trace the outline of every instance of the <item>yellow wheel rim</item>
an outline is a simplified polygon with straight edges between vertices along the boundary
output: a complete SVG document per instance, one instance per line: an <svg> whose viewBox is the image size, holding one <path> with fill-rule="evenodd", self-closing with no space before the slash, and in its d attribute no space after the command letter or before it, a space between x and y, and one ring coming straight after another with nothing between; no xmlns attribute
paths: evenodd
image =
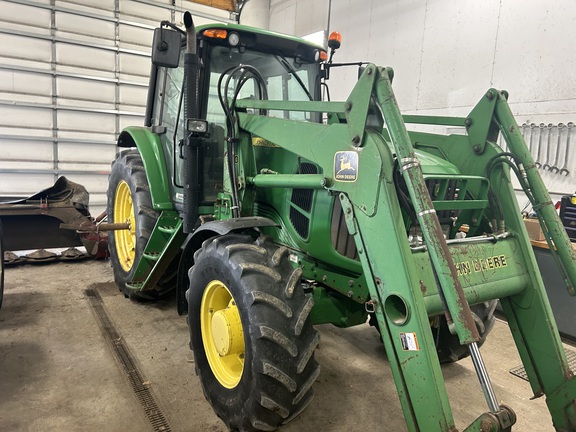
<svg viewBox="0 0 576 432"><path fill-rule="evenodd" d="M237 305L229 290L222 282L215 280L207 284L202 298L200 310L200 320L202 340L207 359L213 373L222 386L231 389L237 386L243 374L245 349L244 340L244 334Z"/></svg>
<svg viewBox="0 0 576 432"><path fill-rule="evenodd" d="M130 271L134 263L135 257L136 234L135 231L136 225L135 220L133 200L128 184L123 180L117 185L114 202L114 223L129 223L129 229L125 230L120 230L114 231L116 249L119 262L123 270L127 272Z"/></svg>

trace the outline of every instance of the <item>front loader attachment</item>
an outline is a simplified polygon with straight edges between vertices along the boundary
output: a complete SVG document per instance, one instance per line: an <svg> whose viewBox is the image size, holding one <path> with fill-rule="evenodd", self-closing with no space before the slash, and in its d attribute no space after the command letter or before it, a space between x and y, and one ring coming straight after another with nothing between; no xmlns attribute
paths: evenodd
<svg viewBox="0 0 576 432"><path fill-rule="evenodd" d="M510 169L519 175L521 184L534 204L545 232L550 234L550 249L556 251L571 295L576 282L576 255L561 224L508 107L505 93L490 89L466 119L401 115L391 87L392 70L368 65L346 102L288 102L257 100L238 101L237 108L249 112L237 112L242 132L288 150L318 165L318 174L298 174L289 176L263 169L244 180L249 187L300 187L309 181L308 187L328 191L340 201L349 234L355 243L370 297L366 306L377 318L408 427L412 431L456 431L431 329L431 320L440 315L444 316L450 330L470 351L489 409L466 429L470 431L509 431L515 422L515 412L498 402L480 354L478 327L469 306L499 298L535 395L545 395L557 431L576 431L576 381L570 371L510 180ZM258 110L283 110L327 113L328 124L300 122L257 115ZM466 127L467 135L445 135L407 131L406 122L422 124ZM422 156L427 154L445 160L454 167L448 172L435 172L434 167L423 170ZM505 152L495 144L501 131L511 151ZM385 127L371 124L367 118L379 112Z"/></svg>
<svg viewBox="0 0 576 432"><path fill-rule="evenodd" d="M520 213L505 171L490 176L493 192L499 202L506 202L508 208L502 210L499 220L508 220L517 237L500 242L513 242L523 250L523 260L516 260L516 264L532 275L515 294L498 289L489 296L483 294L478 286L476 296L500 298L522 359L528 373L535 396L546 394L555 427L559 430L574 430L576 426L575 408L576 382L569 369L540 276L535 270L536 264L520 220ZM467 344L490 410L491 416L482 415L468 430L484 430L485 421L494 422L493 430L507 430L513 423L514 416L509 408L499 406L471 330L468 302L459 280L467 268L463 264L456 268L452 252L440 230L440 226L410 139L395 103L390 81L385 70L381 70L381 85L377 86L376 94L397 156L401 161L399 165L419 218L434 273L438 282L438 291L448 322L452 321L462 344ZM512 154L488 156L486 172L494 168L496 162L510 164L508 155L517 163L513 167L536 209L543 227L552 237L551 251L556 246L569 292L574 295L573 285L576 280L576 255L564 230L527 148L518 132L518 127L511 114L504 94L492 89L485 96L487 102L481 101L476 111L484 110L484 114L491 114L491 121L486 126L486 135L493 133L495 127L500 127L510 147ZM492 248L485 258L487 271L507 267L513 256L512 252L501 253L501 248ZM482 159L483 147L476 145L470 149ZM394 323L382 319L389 330L392 340ZM484 262L472 262L475 271L483 270ZM470 127L477 121L473 113L466 121ZM469 262L456 249L453 253L461 258L460 264ZM379 292L380 297L387 303L390 294ZM397 342L394 351L399 351ZM412 412L417 417L419 412Z"/></svg>

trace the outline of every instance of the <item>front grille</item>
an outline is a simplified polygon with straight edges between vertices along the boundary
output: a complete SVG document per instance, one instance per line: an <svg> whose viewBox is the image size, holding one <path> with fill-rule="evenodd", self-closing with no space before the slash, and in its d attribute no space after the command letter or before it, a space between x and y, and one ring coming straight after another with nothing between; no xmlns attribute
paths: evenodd
<svg viewBox="0 0 576 432"><path fill-rule="evenodd" d="M357 260L359 259L358 252L353 237L349 234L340 201L339 199L335 199L331 223L331 243L335 250L340 254L349 258Z"/></svg>
<svg viewBox="0 0 576 432"><path fill-rule="evenodd" d="M290 209L290 221L292 225L298 234L304 239L308 239L309 229L309 218L292 206Z"/></svg>
<svg viewBox="0 0 576 432"><path fill-rule="evenodd" d="M313 189L293 189L291 197L290 216L290 221L296 231L303 239L307 239L309 232L309 226L310 222L308 214L311 212L314 193ZM299 164L297 174L317 174L318 170L317 166L313 164L304 162Z"/></svg>

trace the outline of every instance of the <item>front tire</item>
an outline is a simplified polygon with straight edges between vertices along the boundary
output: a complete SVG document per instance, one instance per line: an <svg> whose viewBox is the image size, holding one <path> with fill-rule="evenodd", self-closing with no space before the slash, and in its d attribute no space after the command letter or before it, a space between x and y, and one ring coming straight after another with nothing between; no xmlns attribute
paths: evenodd
<svg viewBox="0 0 576 432"><path fill-rule="evenodd" d="M191 341L196 367L205 396L217 414L231 430L248 431L271 431L293 419L309 404L313 396L312 386L319 374L319 367L314 358L314 351L319 341L319 335L312 325L309 315L314 301L300 287L301 270L292 268L288 258L288 250L284 247L278 247L264 236L255 241L248 235L230 234L207 240L195 256L195 264L189 272L190 288L187 293Z"/></svg>
<svg viewBox="0 0 576 432"><path fill-rule="evenodd" d="M437 353L440 363L452 363L468 357L470 353L467 345L461 345L458 336L450 333L445 315L441 315L434 318L431 328L436 347ZM478 343L478 347L482 346L486 340L489 333L494 325L495 321L494 311L497 304L497 300L493 300L470 306L473 318L480 336ZM380 328L375 315L372 313L369 318L369 325L375 327L380 334Z"/></svg>
<svg viewBox="0 0 576 432"><path fill-rule="evenodd" d="M110 259L116 283L125 296L131 299L149 300L161 297L172 289L173 285L158 287L154 290L144 292L132 289L127 286L132 280L135 271L159 216L158 212L153 209L149 186L142 160L137 148L118 153L116 160L112 163L107 196L107 213L108 221L112 223L129 223L130 229L124 230L110 231L108 236L109 244Z"/></svg>
<svg viewBox="0 0 576 432"><path fill-rule="evenodd" d="M439 317L440 322L438 326L432 328L433 335L435 340L438 356L441 363L449 363L456 362L469 356L470 353L467 345L461 345L457 336L450 333L446 319L444 315ZM478 347L482 346L486 340L489 333L493 327L495 322L494 310L497 304L497 299L470 306L473 318L480 336L478 343Z"/></svg>

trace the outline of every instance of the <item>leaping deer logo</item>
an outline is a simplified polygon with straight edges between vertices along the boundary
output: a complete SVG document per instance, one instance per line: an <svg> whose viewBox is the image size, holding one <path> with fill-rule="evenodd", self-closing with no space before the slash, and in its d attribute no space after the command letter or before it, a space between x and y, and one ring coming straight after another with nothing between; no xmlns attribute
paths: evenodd
<svg viewBox="0 0 576 432"><path fill-rule="evenodd" d="M340 164L339 169L336 174L340 174L344 171L349 170L356 171L356 169L351 163L349 159L349 155L347 154L340 154L339 157L339 162Z"/></svg>
<svg viewBox="0 0 576 432"><path fill-rule="evenodd" d="M335 153L334 158L333 170L334 180L340 182L354 182L357 180L358 170L358 153L351 151L341 151Z"/></svg>

